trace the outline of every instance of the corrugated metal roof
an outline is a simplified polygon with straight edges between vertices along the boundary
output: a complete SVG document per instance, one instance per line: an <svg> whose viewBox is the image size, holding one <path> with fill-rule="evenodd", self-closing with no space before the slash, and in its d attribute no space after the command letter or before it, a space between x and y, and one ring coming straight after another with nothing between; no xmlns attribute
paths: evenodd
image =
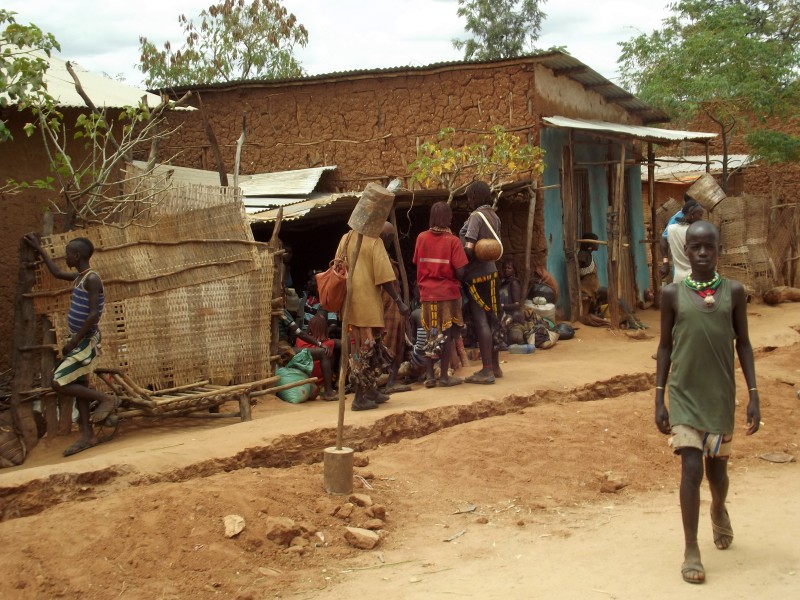
<svg viewBox="0 0 800 600"><path fill-rule="evenodd" d="M78 77L85 92L97 107L118 108L126 106L137 106L142 98L146 98L147 105L152 109L160 104L160 96L88 71L76 63L72 62L72 66ZM44 59L50 64L44 76L48 92L56 101L56 105L60 107L76 107L85 108L86 104L75 89L75 84L66 67L66 61L56 56L47 57L44 52L37 50L30 53ZM186 107L181 110L196 110L191 107Z"/></svg>
<svg viewBox="0 0 800 600"><path fill-rule="evenodd" d="M310 194L317 185L324 172L335 170L336 165L269 173L253 174L248 177L246 186L241 184L241 175L240 184L245 196L268 196L303 195Z"/></svg>
<svg viewBox="0 0 800 600"><path fill-rule="evenodd" d="M674 180L678 182L692 181L696 179L706 171L706 155L695 155L693 156L674 157L666 156L656 158L654 176L656 181L665 181ZM750 155L742 154L728 155L728 167L729 171L749 166L755 161ZM718 173L722 171L723 155L709 155L710 173ZM642 180L648 180L648 173L646 168L642 168Z"/></svg>
<svg viewBox="0 0 800 600"><path fill-rule="evenodd" d="M339 213L343 210L339 205L344 202L349 203L351 211L360 196L360 192L347 192L331 194L319 194L314 197L289 205L283 206L283 220L289 221L299 219L308 215L318 218L323 218L330 214ZM276 220L279 208L274 208L267 210L245 207L251 222L271 222Z"/></svg>
<svg viewBox="0 0 800 600"><path fill-rule="evenodd" d="M660 143L672 143L685 141L702 142L715 138L718 134L712 133L671 130L642 126L621 124L595 120L576 119L558 116L552 117L543 117L542 121L546 124L554 127L576 129L611 134L621 134L642 140Z"/></svg>
<svg viewBox="0 0 800 600"><path fill-rule="evenodd" d="M243 175L239 175L239 185L245 198L245 206L257 210L302 202L313 192L324 172L335 170L336 166L327 166L278 172ZM177 182L208 185L219 185L219 172L170 165L158 164L153 171L157 173L172 172L172 179ZM143 161L134 161L134 165L143 170L147 166ZM233 174L228 174L229 183L233 183Z"/></svg>
<svg viewBox="0 0 800 600"><path fill-rule="evenodd" d="M447 70L494 65L528 63L539 63L552 70L556 75L568 77L601 96L607 101L619 105L627 111L642 119L643 123L656 123L669 121L668 116L662 111L648 105L627 91L598 73L576 58L564 52L556 50L548 50L514 58L478 61L446 61L423 66L405 66L345 71L288 79L262 80L245 80L176 87L166 91L180 95L185 91L247 87L267 87L315 83L327 80L378 77Z"/></svg>

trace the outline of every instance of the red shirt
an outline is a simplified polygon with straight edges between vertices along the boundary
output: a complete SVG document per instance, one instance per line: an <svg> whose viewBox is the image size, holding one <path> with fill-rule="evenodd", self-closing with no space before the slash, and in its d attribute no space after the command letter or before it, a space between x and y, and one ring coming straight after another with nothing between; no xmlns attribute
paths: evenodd
<svg viewBox="0 0 800 600"><path fill-rule="evenodd" d="M459 282L455 275L455 270L468 265L468 260L458 237L449 232L436 232L429 230L422 233L417 237L413 261L417 268L417 278L420 294L420 300L429 302L436 301L452 300L460 298L460 287Z"/></svg>
<svg viewBox="0 0 800 600"><path fill-rule="evenodd" d="M323 384L323 374L320 362L319 360L314 360L311 376L316 377L319 384ZM317 348L317 346L298 338L295 343L295 347L302 349L305 348ZM324 348L332 348L334 345L334 340L329 339L322 342Z"/></svg>

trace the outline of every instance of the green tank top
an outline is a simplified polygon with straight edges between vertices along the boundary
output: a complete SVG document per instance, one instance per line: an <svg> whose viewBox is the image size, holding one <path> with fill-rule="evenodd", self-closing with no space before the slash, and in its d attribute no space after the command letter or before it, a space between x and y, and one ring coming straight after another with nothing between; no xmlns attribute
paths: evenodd
<svg viewBox="0 0 800 600"><path fill-rule="evenodd" d="M704 432L732 434L734 426L735 398L734 359L734 347L735 333L733 329L731 287L729 280L723 279L715 295L715 304L710 308L696 304L691 295L695 293L682 282L677 284L676 305L676 316L672 332L673 341L669 385L669 408L671 425L687 425Z"/></svg>

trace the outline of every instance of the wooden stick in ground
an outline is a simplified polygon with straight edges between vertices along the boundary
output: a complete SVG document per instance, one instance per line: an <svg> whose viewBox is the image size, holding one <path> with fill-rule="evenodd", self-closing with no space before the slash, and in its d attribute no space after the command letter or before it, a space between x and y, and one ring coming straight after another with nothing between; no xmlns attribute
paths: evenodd
<svg viewBox="0 0 800 600"><path fill-rule="evenodd" d="M19 257L20 261L14 317L14 330L13 347L35 345L38 341L36 337L36 317L32 301L26 297L35 283L35 274L33 266L36 258L34 249L21 238L19 248ZM26 446L29 451L38 443L38 436L31 403L23 401L21 391L33 388L33 383L37 370L34 357L29 353L14 351L12 355L12 367L14 374L12 386L11 406L14 422L21 433Z"/></svg>
<svg viewBox="0 0 800 600"><path fill-rule="evenodd" d="M394 236L393 243L396 257L398 261L401 278L403 298L405 304L408 305L410 299L409 286L407 274L402 256L399 239L396 216L396 209L393 207L389 215L391 223L394 229Z"/></svg>
<svg viewBox="0 0 800 600"><path fill-rule="evenodd" d="M349 316L350 310L350 303L352 292L352 279L359 255L363 239L363 235L357 231L356 243L352 259L348 261L348 267L346 287L346 293L342 318L342 336L339 379L338 385L339 406L336 439L336 449L341 450L343 446L343 434L345 407L345 383L349 364L350 352Z"/></svg>
<svg viewBox="0 0 800 600"><path fill-rule="evenodd" d="M197 94L198 106L206 134L208 139L217 164L217 168L220 179L220 185L223 187L228 187L227 173L215 134L205 111L200 94Z"/></svg>
<svg viewBox="0 0 800 600"><path fill-rule="evenodd" d="M521 307L524 307L524 303L527 297L531 279L531 264L532 238L536 205L536 189L534 184L528 187L529 199L529 206L526 237L525 269L520 301Z"/></svg>
<svg viewBox="0 0 800 600"><path fill-rule="evenodd" d="M42 343L43 349L41 353L41 387L50 387L56 362L56 337L53 325L47 316L39 316L41 329L43 333ZM59 412L59 405L61 400L60 396L46 397L42 402L47 430L53 436L60 433ZM43 236L48 237L53 235L54 223L52 212L47 210L44 217ZM72 411L70 407L70 419L69 425L71 430ZM47 349L48 345L52 349ZM70 406L72 402L70 397ZM69 433L68 429L65 433Z"/></svg>
<svg viewBox="0 0 800 600"><path fill-rule="evenodd" d="M239 187L238 181L239 177L240 162L242 149L246 136L246 112L243 112L242 119L242 131L237 141L235 158L234 171L233 175L234 179L234 186L235 188Z"/></svg>

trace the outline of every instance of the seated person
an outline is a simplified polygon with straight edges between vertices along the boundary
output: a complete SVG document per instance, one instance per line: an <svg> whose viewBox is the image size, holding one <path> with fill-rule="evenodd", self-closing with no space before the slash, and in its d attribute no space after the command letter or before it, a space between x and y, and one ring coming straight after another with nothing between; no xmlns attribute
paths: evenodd
<svg viewBox="0 0 800 600"><path fill-rule="evenodd" d="M309 323L308 332L298 331L295 346L300 349L308 348L311 355L314 360L314 366L312 372L312 376L317 378L318 383L322 384L324 389L321 399L326 400L337 400L338 397L332 386L333 374L337 368L341 352L341 341L328 338L328 324L325 317L320 313L312 317Z"/></svg>
<svg viewBox="0 0 800 600"><path fill-rule="evenodd" d="M599 245L591 242L582 242L579 247L578 260L580 279L582 310L582 314L586 315L596 313L598 309L599 303L597 297L600 287L597 271L597 267L593 257L593 252L599 249ZM598 236L590 232L585 232L582 237L584 239L597 240Z"/></svg>
<svg viewBox="0 0 800 600"><path fill-rule="evenodd" d="M548 303L554 304L558 301L559 293L559 286L554 276L546 270L544 265L535 265L532 270L531 276L531 280L526 298L531 299L537 297L544 297Z"/></svg>
<svg viewBox="0 0 800 600"><path fill-rule="evenodd" d="M502 263L501 272L502 276L498 290L498 301L501 312L501 326L505 334L507 344L518 344L523 343L525 318L521 303L522 299L522 285L516 274L516 270L511 257L505 257Z"/></svg>

